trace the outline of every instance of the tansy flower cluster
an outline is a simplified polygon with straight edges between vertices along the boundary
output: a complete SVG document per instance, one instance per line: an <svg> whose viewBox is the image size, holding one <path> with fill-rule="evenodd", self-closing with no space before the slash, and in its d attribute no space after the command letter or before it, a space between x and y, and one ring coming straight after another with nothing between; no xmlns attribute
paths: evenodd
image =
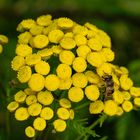
<svg viewBox="0 0 140 140"><path fill-rule="evenodd" d="M8 39L5 35L1 35L0 33L0 55L3 51L3 45L7 44L8 43Z"/></svg>
<svg viewBox="0 0 140 140"><path fill-rule="evenodd" d="M17 30L22 33L18 37L18 41L15 52L16 54L11 63L12 69L17 72L17 78L20 82L25 84L27 88L19 91L15 94L14 99L7 107L10 112L15 112L15 118L21 122L30 118L34 118L33 123L25 129L25 134L29 137L34 137L36 131L42 131L51 124L53 125L55 131L61 132L65 130L67 125L67 120L74 119L74 111L73 104L78 106L78 103L84 100L89 102L89 114L97 114L104 113L110 116L121 115L125 112L128 112L135 108L140 106L140 87L134 87L131 79L129 78L128 71L125 67L121 67L111 64L115 56L113 51L111 49L111 42L110 38L106 33L90 23L86 23L82 26L68 18L63 17L56 19L52 19L51 15L44 15L39 17L35 20L29 19L24 20L18 25ZM111 76L113 84L111 88L113 88L113 93L110 95L107 94L107 83L104 79L105 76Z"/></svg>

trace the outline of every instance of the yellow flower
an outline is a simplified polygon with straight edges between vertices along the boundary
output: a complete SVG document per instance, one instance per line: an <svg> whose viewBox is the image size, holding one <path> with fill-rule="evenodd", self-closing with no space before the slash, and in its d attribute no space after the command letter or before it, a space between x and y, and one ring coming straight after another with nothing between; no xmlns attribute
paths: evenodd
<svg viewBox="0 0 140 140"><path fill-rule="evenodd" d="M3 51L3 47L0 43L0 55Z"/></svg>
<svg viewBox="0 0 140 140"><path fill-rule="evenodd" d="M82 58L86 59L88 53L92 51L91 50L87 45L82 45L78 47L76 51L78 56L80 57L84 57Z"/></svg>
<svg viewBox="0 0 140 140"><path fill-rule="evenodd" d="M45 35L38 35L34 37L33 40L33 46L36 48L41 49L47 46L49 42L48 37Z"/></svg>
<svg viewBox="0 0 140 140"><path fill-rule="evenodd" d="M51 30L53 31L49 32L48 37L49 41L53 43L57 43L63 38L64 34L61 30L55 29L57 30Z"/></svg>
<svg viewBox="0 0 140 140"><path fill-rule="evenodd" d="M15 56L12 61L11 64L12 69L16 71L20 69L21 67L25 65L25 61L24 57L20 56Z"/></svg>
<svg viewBox="0 0 140 140"><path fill-rule="evenodd" d="M92 65L92 66L97 67L101 66L103 62L103 60L102 56L100 52L90 52L92 53L88 53L87 58L87 62Z"/></svg>
<svg viewBox="0 0 140 140"><path fill-rule="evenodd" d="M71 103L68 99L64 98L61 98L59 101L60 106L64 108L71 108Z"/></svg>
<svg viewBox="0 0 140 140"><path fill-rule="evenodd" d="M66 122L64 120L58 119L53 122L54 129L58 132L63 132L66 128Z"/></svg>
<svg viewBox="0 0 140 140"><path fill-rule="evenodd" d="M99 114L103 111L104 107L104 105L102 101L101 100L97 100L97 101L90 103L89 110L90 114Z"/></svg>
<svg viewBox="0 0 140 140"><path fill-rule="evenodd" d="M74 41L75 40L69 37L63 37L63 38L60 42L61 47L65 49L71 49L75 48L76 44L76 42Z"/></svg>
<svg viewBox="0 0 140 140"><path fill-rule="evenodd" d="M50 71L50 67L49 63L48 63L44 61L39 61L35 66L35 71L40 74L45 75L47 75Z"/></svg>
<svg viewBox="0 0 140 140"><path fill-rule="evenodd" d="M74 114L75 116L74 111L73 109L70 109L69 114L70 112L70 117L69 117L72 121L74 118Z"/></svg>
<svg viewBox="0 0 140 140"><path fill-rule="evenodd" d="M87 66L86 60L82 57L76 57L73 62L73 66L72 64L74 70L77 72L82 72L86 70Z"/></svg>
<svg viewBox="0 0 140 140"><path fill-rule="evenodd" d="M104 57L105 61L106 61L110 62L114 60L115 56L114 52L110 49L108 48L103 48L101 51L101 52Z"/></svg>
<svg viewBox="0 0 140 140"><path fill-rule="evenodd" d="M73 27L74 24L72 20L68 18L62 17L63 18L59 18L57 22L58 26L64 29L67 29Z"/></svg>
<svg viewBox="0 0 140 140"><path fill-rule="evenodd" d="M63 120L65 120L69 119L70 115L69 111L65 108L61 107L62 108L58 108L57 113L58 117Z"/></svg>
<svg viewBox="0 0 140 140"><path fill-rule="evenodd" d="M94 25L88 22L87 22L83 25L86 27L91 30L95 32L98 32L98 28Z"/></svg>
<svg viewBox="0 0 140 140"><path fill-rule="evenodd" d="M3 45L8 43L8 39L5 35L1 35L0 33L0 44L2 44Z"/></svg>
<svg viewBox="0 0 140 140"><path fill-rule="evenodd" d="M135 106L140 107L140 98L138 97L136 98L134 98L134 105L137 105Z"/></svg>
<svg viewBox="0 0 140 140"><path fill-rule="evenodd" d="M18 43L21 44L28 44L30 40L32 37L32 36L29 32L25 31L27 32L21 33L18 37Z"/></svg>
<svg viewBox="0 0 140 140"><path fill-rule="evenodd" d="M32 72L30 67L28 66L24 66L20 68L17 75L18 80L22 83L24 83L28 82L31 77Z"/></svg>
<svg viewBox="0 0 140 140"><path fill-rule="evenodd" d="M41 112L40 115L40 117L46 120L51 120L52 119L54 115L54 111L49 107L44 107Z"/></svg>
<svg viewBox="0 0 140 140"><path fill-rule="evenodd" d="M73 38L74 36L74 34L72 32L68 32L63 35L66 37L68 37Z"/></svg>
<svg viewBox="0 0 140 140"><path fill-rule="evenodd" d="M45 59L50 57L53 53L53 50L51 49L46 48L41 50L40 50L36 53L43 58L45 58Z"/></svg>
<svg viewBox="0 0 140 140"><path fill-rule="evenodd" d="M129 90L133 85L133 83L131 79L127 77L129 76L125 75L122 75L120 78L120 80L121 88L125 90Z"/></svg>
<svg viewBox="0 0 140 140"><path fill-rule="evenodd" d="M133 106L131 102L129 101L124 101L122 105L123 110L126 112L130 112L133 108Z"/></svg>
<svg viewBox="0 0 140 140"><path fill-rule="evenodd" d="M66 64L59 64L56 70L57 76L62 79L66 79L70 78L72 74L72 70L70 66Z"/></svg>
<svg viewBox="0 0 140 140"><path fill-rule="evenodd" d="M70 88L72 84L72 79L70 78L68 79L60 79L59 89L62 90L66 90Z"/></svg>
<svg viewBox="0 0 140 140"><path fill-rule="evenodd" d="M18 44L16 48L16 53L17 55L25 57L26 56L30 54L32 54L32 48L26 44Z"/></svg>
<svg viewBox="0 0 140 140"><path fill-rule="evenodd" d="M102 45L99 39L95 37L96 38L92 38L88 40L88 45L92 50L96 51L100 51L102 49Z"/></svg>
<svg viewBox="0 0 140 140"><path fill-rule="evenodd" d="M33 54L26 56L25 60L27 65L31 65L30 66L37 64L40 60L41 62L41 58L40 55L33 53L35 54Z"/></svg>
<svg viewBox="0 0 140 140"><path fill-rule="evenodd" d="M128 69L122 66L121 65L120 69L123 75L124 74L128 74L129 73Z"/></svg>
<svg viewBox="0 0 140 140"><path fill-rule="evenodd" d="M35 131L33 127L29 126L25 129L25 133L27 137L31 138L35 136Z"/></svg>
<svg viewBox="0 0 140 140"><path fill-rule="evenodd" d="M47 26L51 24L52 22L51 18L52 20L52 16L50 15L43 15L37 18L37 24L41 26Z"/></svg>
<svg viewBox="0 0 140 140"><path fill-rule="evenodd" d="M11 112L15 111L19 106L19 103L15 101L14 101L10 103L9 103L7 107L7 109Z"/></svg>
<svg viewBox="0 0 140 140"><path fill-rule="evenodd" d="M25 95L32 95L37 93L30 88L26 88L25 90L24 88L24 92L27 94Z"/></svg>
<svg viewBox="0 0 140 140"><path fill-rule="evenodd" d="M123 96L123 92L122 94L121 92L117 90L117 92L116 90L113 94L113 97L114 101L118 104L122 104L124 100Z"/></svg>
<svg viewBox="0 0 140 140"><path fill-rule="evenodd" d="M77 35L76 34L74 38L77 45L77 46L86 45L87 41L86 37L82 35L78 34Z"/></svg>
<svg viewBox="0 0 140 140"><path fill-rule="evenodd" d="M140 88L138 87L131 87L130 90L130 94L134 97L140 97Z"/></svg>
<svg viewBox="0 0 140 140"><path fill-rule="evenodd" d="M124 112L122 108L120 107L118 107L116 115L121 116Z"/></svg>
<svg viewBox="0 0 140 140"><path fill-rule="evenodd" d="M15 112L15 116L16 120L21 121L27 120L29 116L29 114L27 110L27 108L23 107L18 108Z"/></svg>
<svg viewBox="0 0 140 140"><path fill-rule="evenodd" d="M46 90L47 91L41 91L37 94L37 98L39 102L43 105L50 105L53 101L54 99L52 94L50 93L52 92L50 92Z"/></svg>
<svg viewBox="0 0 140 140"><path fill-rule="evenodd" d="M76 24L73 28L73 33L76 34L80 34L84 36L86 36L88 32L88 29L85 27L77 24L77 26Z"/></svg>
<svg viewBox="0 0 140 140"><path fill-rule="evenodd" d="M28 113L32 116L37 116L41 113L42 105L38 103L34 103L30 105L29 105L28 109Z"/></svg>
<svg viewBox="0 0 140 140"><path fill-rule="evenodd" d="M25 100L27 95L25 94L26 93L21 90L17 92L14 96L15 101L20 102L18 103L23 103Z"/></svg>
<svg viewBox="0 0 140 140"><path fill-rule="evenodd" d="M87 77L82 73L77 73L73 74L72 78L72 82L75 87L79 87L82 88L86 87L86 86L88 82Z"/></svg>
<svg viewBox="0 0 140 140"><path fill-rule="evenodd" d="M63 50L60 45L53 45L52 48L52 52L55 54L60 54Z"/></svg>
<svg viewBox="0 0 140 140"><path fill-rule="evenodd" d="M29 105L30 105L37 102L37 99L35 95L30 95L28 96L27 96L26 100L26 104Z"/></svg>
<svg viewBox="0 0 140 140"><path fill-rule="evenodd" d="M70 51L65 50L61 51L61 53L59 55L59 59L62 63L70 65L72 65L73 59L74 61L75 55Z"/></svg>
<svg viewBox="0 0 140 140"><path fill-rule="evenodd" d="M43 29L43 27L38 25L34 25L30 30L30 33L33 35L38 35L42 33Z"/></svg>
<svg viewBox="0 0 140 140"><path fill-rule="evenodd" d="M130 93L126 91L122 91L122 93L124 100L130 100L131 98L131 97Z"/></svg>
<svg viewBox="0 0 140 140"><path fill-rule="evenodd" d="M110 116L112 116L116 114L118 109L118 107L115 101L111 100L107 100L106 102L105 100L104 109L104 113L105 113Z"/></svg>
<svg viewBox="0 0 140 140"><path fill-rule="evenodd" d="M45 85L46 89L51 90L49 91L54 91L58 89L59 87L60 82L59 78L55 75L53 74L51 74L47 76L45 81Z"/></svg>
<svg viewBox="0 0 140 140"><path fill-rule="evenodd" d="M99 98L100 94L98 87L95 85L90 85L86 87L85 90L85 94L88 99L92 101L95 101Z"/></svg>
<svg viewBox="0 0 140 140"><path fill-rule="evenodd" d="M43 118L39 117L38 117L34 120L33 124L34 128L39 131L43 131L46 127L46 122Z"/></svg>
<svg viewBox="0 0 140 140"><path fill-rule="evenodd" d="M68 98L73 102L80 102L84 97L84 93L82 89L78 87L71 87L68 92Z"/></svg>
<svg viewBox="0 0 140 140"><path fill-rule="evenodd" d="M86 71L85 74L86 78L87 76L88 82L95 84L98 84L100 80L100 77L92 71Z"/></svg>
<svg viewBox="0 0 140 140"><path fill-rule="evenodd" d="M35 73L34 75L33 73L28 83L29 87L34 91L40 91L44 88L45 84L45 79L42 75L38 74Z"/></svg>

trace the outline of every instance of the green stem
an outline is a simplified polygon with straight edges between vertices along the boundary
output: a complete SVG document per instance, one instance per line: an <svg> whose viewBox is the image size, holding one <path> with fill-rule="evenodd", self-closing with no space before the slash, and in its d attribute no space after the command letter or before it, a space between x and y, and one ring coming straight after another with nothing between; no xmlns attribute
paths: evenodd
<svg viewBox="0 0 140 140"><path fill-rule="evenodd" d="M78 106L79 107L75 107L74 110L78 110L83 108L89 105L90 103L91 102L87 102L83 104Z"/></svg>

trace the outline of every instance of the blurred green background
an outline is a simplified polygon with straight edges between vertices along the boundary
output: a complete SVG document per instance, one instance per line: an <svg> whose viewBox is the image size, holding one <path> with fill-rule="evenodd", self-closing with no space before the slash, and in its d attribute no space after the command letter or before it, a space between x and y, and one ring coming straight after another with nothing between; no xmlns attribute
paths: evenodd
<svg viewBox="0 0 140 140"><path fill-rule="evenodd" d="M140 86L140 0L0 0L0 34L4 34L10 38L9 42L4 48L4 52L0 56L0 140L16 140L20 139L24 140L28 139L24 135L24 123L16 121L6 110L6 105L11 99L14 92L9 85L9 81L15 78L15 74L10 68L10 62L15 55L15 51L17 36L16 27L19 22L23 19L30 18L35 18L43 14L51 14L55 18L59 17L64 16L68 17L77 22L83 24L88 21L94 24L98 27L102 29L106 32L111 36L113 45L112 49L115 51L116 57L114 64L123 65L127 67L130 72L130 76L133 80L136 86ZM107 140L140 140L140 111L132 111L131 113L127 113L120 117L108 119L105 123L101 129L97 128L99 134L104 136L108 136ZM60 136L62 140L66 140L65 138ZM101 140L107 139L105 137ZM10 124L10 129L8 124L8 123ZM72 134L68 132L69 135Z"/></svg>

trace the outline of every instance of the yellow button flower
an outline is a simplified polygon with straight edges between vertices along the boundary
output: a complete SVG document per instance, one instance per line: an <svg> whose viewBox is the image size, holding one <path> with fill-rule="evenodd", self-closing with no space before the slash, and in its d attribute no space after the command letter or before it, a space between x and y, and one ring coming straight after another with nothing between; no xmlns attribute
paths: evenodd
<svg viewBox="0 0 140 140"><path fill-rule="evenodd" d="M11 64L12 69L16 71L20 69L21 67L25 65L25 61L24 57L20 56L15 56L12 61Z"/></svg>
<svg viewBox="0 0 140 140"><path fill-rule="evenodd" d="M118 104L122 104L124 100L123 95L123 93L117 90L118 91L114 91L113 96L114 101Z"/></svg>
<svg viewBox="0 0 140 140"><path fill-rule="evenodd" d="M59 89L62 90L66 90L70 88L72 84L72 79L70 78L68 79L60 79Z"/></svg>
<svg viewBox="0 0 140 140"><path fill-rule="evenodd" d="M63 50L60 45L53 45L52 48L53 53L57 55L58 54L60 54Z"/></svg>
<svg viewBox="0 0 140 140"><path fill-rule="evenodd" d="M82 89L78 87L73 87L69 89L68 94L68 98L73 102L80 102L84 97L84 93Z"/></svg>
<svg viewBox="0 0 140 140"><path fill-rule="evenodd" d="M120 107L118 107L116 115L121 116L124 112L122 108Z"/></svg>
<svg viewBox="0 0 140 140"><path fill-rule="evenodd" d="M35 95L30 95L28 96L27 96L26 100L26 104L29 105L30 105L37 102L37 99Z"/></svg>
<svg viewBox="0 0 140 140"><path fill-rule="evenodd" d="M60 82L59 78L55 75L53 74L51 74L47 76L45 81L45 85L46 89L51 90L49 91L54 91L58 89L59 87Z"/></svg>
<svg viewBox="0 0 140 140"><path fill-rule="evenodd" d="M25 100L27 95L25 94L26 93L21 90L17 92L14 96L15 101L20 102L18 103L23 103Z"/></svg>
<svg viewBox="0 0 140 140"><path fill-rule="evenodd" d="M104 113L105 113L110 116L112 116L116 114L117 112L118 107L115 101L111 100L107 100L106 102L105 100L104 109Z"/></svg>
<svg viewBox="0 0 140 140"><path fill-rule="evenodd" d="M31 104L28 108L28 113L32 116L37 116L41 113L42 105L38 103L35 103Z"/></svg>
<svg viewBox="0 0 140 140"><path fill-rule="evenodd" d="M38 117L34 120L33 124L34 128L39 131L43 131L46 127L46 122L43 118L39 117Z"/></svg>
<svg viewBox="0 0 140 140"><path fill-rule="evenodd" d="M30 67L28 66L24 66L20 68L17 75L18 80L22 83L24 83L28 82L31 77L32 72Z"/></svg>
<svg viewBox="0 0 140 140"><path fill-rule="evenodd" d="M124 100L130 100L131 98L131 94L130 93L126 91L122 91L122 93Z"/></svg>
<svg viewBox="0 0 140 140"><path fill-rule="evenodd" d="M122 75L120 78L120 82L122 89L127 90L129 90L133 85L133 83L131 79L127 77L129 76L125 75Z"/></svg>
<svg viewBox="0 0 140 140"><path fill-rule="evenodd" d="M75 56L71 51L63 50L59 55L59 59L61 62L65 64L72 65L73 59L74 61Z"/></svg>
<svg viewBox="0 0 140 140"><path fill-rule="evenodd" d="M32 75L28 83L29 87L34 91L41 91L44 87L45 83L45 79L42 75L38 74L32 74Z"/></svg>
<svg viewBox="0 0 140 140"><path fill-rule="evenodd" d="M17 55L25 57L26 56L30 54L32 54L32 49L29 45L25 44L18 44L16 48L16 53Z"/></svg>
<svg viewBox="0 0 140 140"><path fill-rule="evenodd" d="M44 107L41 112L40 115L40 117L46 120L51 120L52 119L54 115L54 111L49 107Z"/></svg>
<svg viewBox="0 0 140 140"><path fill-rule="evenodd" d="M25 129L25 133L27 137L31 138L35 136L35 131L33 127L29 126Z"/></svg>
<svg viewBox="0 0 140 140"><path fill-rule="evenodd" d="M82 73L75 73L72 77L72 82L75 87L78 87L82 88L86 87L86 86L88 82L87 77Z"/></svg>
<svg viewBox="0 0 140 140"><path fill-rule="evenodd" d="M8 39L5 35L1 35L0 33L0 44L2 44L3 45L8 43Z"/></svg>
<svg viewBox="0 0 140 140"><path fill-rule="evenodd" d="M15 116L16 120L21 121L27 120L29 116L29 114L27 110L27 108L23 107L18 108L15 112Z"/></svg>
<svg viewBox="0 0 140 140"><path fill-rule="evenodd" d="M92 51L91 50L87 45L81 45L83 46L79 46L76 51L78 56L80 57L84 57L82 58L86 59L88 53Z"/></svg>
<svg viewBox="0 0 140 140"><path fill-rule="evenodd" d="M64 98L61 98L59 101L60 106L64 108L71 108L71 103L68 99Z"/></svg>
<svg viewBox="0 0 140 140"><path fill-rule="evenodd" d="M37 24L43 26L47 26L51 24L52 22L51 18L52 20L52 16L50 15L43 15L37 18Z"/></svg>
<svg viewBox="0 0 140 140"><path fill-rule="evenodd" d="M30 40L32 37L32 35L28 32L23 32L25 33L21 33L18 37L18 43L21 44L28 44Z"/></svg>
<svg viewBox="0 0 140 140"><path fill-rule="evenodd" d="M48 63L44 61L42 61L38 62L35 66L35 71L40 74L45 75L47 75L50 71L50 67L49 63Z"/></svg>
<svg viewBox="0 0 140 140"><path fill-rule="evenodd" d="M95 101L99 98L100 94L98 87L95 85L90 85L86 87L85 90L85 94L88 99L92 101Z"/></svg>
<svg viewBox="0 0 140 140"><path fill-rule="evenodd" d="M44 105L50 105L53 101L54 99L52 94L50 93L52 92L50 92L46 90L47 91L41 91L37 94L37 98L40 103Z"/></svg>
<svg viewBox="0 0 140 140"><path fill-rule="evenodd" d="M134 97L140 97L140 88L138 87L131 87L130 90L130 94Z"/></svg>
<svg viewBox="0 0 140 140"><path fill-rule="evenodd" d="M67 29L73 27L74 24L72 20L68 18L62 17L63 18L59 18L57 22L58 26L64 29Z"/></svg>
<svg viewBox="0 0 140 140"><path fill-rule="evenodd" d="M87 62L92 65L92 66L97 67L101 66L103 62L103 59L101 53L97 52L92 52L88 54L87 57Z"/></svg>
<svg viewBox="0 0 140 140"><path fill-rule="evenodd" d="M80 34L84 36L86 36L88 32L88 29L85 27L77 24L77 25L74 26L73 31L74 34Z"/></svg>
<svg viewBox="0 0 140 140"><path fill-rule="evenodd" d="M14 101L10 103L9 103L7 107L7 109L11 112L15 111L19 106L19 103L15 101Z"/></svg>
<svg viewBox="0 0 140 140"><path fill-rule="evenodd" d="M86 27L91 30L95 32L98 32L98 28L94 25L88 22L87 22L83 25Z"/></svg>
<svg viewBox="0 0 140 140"><path fill-rule="evenodd" d="M57 113L58 117L61 119L65 120L69 119L70 114L68 110L66 108L60 107L62 108L58 108Z"/></svg>
<svg viewBox="0 0 140 140"><path fill-rule="evenodd" d="M88 40L88 45L92 50L96 51L100 51L102 49L102 45L99 39L95 37L96 38L92 38Z"/></svg>
<svg viewBox="0 0 140 140"><path fill-rule="evenodd" d="M64 120L58 119L53 122L54 129L58 132L63 132L66 128L66 122Z"/></svg>
<svg viewBox="0 0 140 140"><path fill-rule="evenodd" d="M25 90L24 88L24 92L27 94L25 95L32 95L37 93L30 88L26 88Z"/></svg>
<svg viewBox="0 0 140 140"><path fill-rule="evenodd" d="M87 76L88 82L95 84L98 84L100 80L100 77L92 71L86 71L85 74L86 78Z"/></svg>
<svg viewBox="0 0 140 140"><path fill-rule="evenodd" d="M75 40L69 37L64 37L60 42L61 47L65 49L71 49L75 48L76 44L76 42L74 41Z"/></svg>
<svg viewBox="0 0 140 140"><path fill-rule="evenodd" d="M131 102L129 101L124 101L122 105L123 110L126 112L130 112L133 108L133 106Z"/></svg>
<svg viewBox="0 0 140 140"><path fill-rule="evenodd" d="M64 34L61 30L55 29L57 30L51 30L53 31L49 32L48 37L49 41L53 43L57 43L63 38Z"/></svg>
<svg viewBox="0 0 140 140"><path fill-rule="evenodd" d="M72 121L74 118L74 116L75 114L73 109L70 109L69 114L70 112L70 117L69 117Z"/></svg>
<svg viewBox="0 0 140 140"><path fill-rule="evenodd" d="M43 27L38 25L34 25L30 30L30 33L33 35L38 35L42 33L43 31Z"/></svg>
<svg viewBox="0 0 140 140"><path fill-rule="evenodd" d="M89 110L90 114L99 114L103 111L104 107L104 105L102 101L101 100L97 100L97 101L90 103Z"/></svg>
<svg viewBox="0 0 140 140"><path fill-rule="evenodd" d="M73 38L74 36L74 34L72 32L68 32L63 35L66 37L68 37Z"/></svg>
<svg viewBox="0 0 140 140"><path fill-rule="evenodd" d="M86 37L82 35L78 34L77 36L76 34L74 38L77 45L77 46L86 45L87 41Z"/></svg>
<svg viewBox="0 0 140 140"><path fill-rule="evenodd" d="M134 105L137 105L135 106L140 107L140 98L138 97L136 98L134 98Z"/></svg>
<svg viewBox="0 0 140 140"><path fill-rule="evenodd" d="M70 66L66 64L62 64L58 65L58 66L56 70L57 76L62 79L66 79L70 78L72 74L72 70Z"/></svg>
<svg viewBox="0 0 140 140"><path fill-rule="evenodd" d="M37 64L40 60L41 62L41 58L40 55L36 54L33 54L26 56L25 60L27 65L31 65L30 66Z"/></svg>
<svg viewBox="0 0 140 140"><path fill-rule="evenodd" d="M86 60L82 57L76 57L73 62L73 66L72 64L74 70L77 72L82 72L86 70L87 66Z"/></svg>
<svg viewBox="0 0 140 140"><path fill-rule="evenodd" d="M44 49L40 50L36 53L44 59L48 58L53 54L53 50L51 49L46 48Z"/></svg>

